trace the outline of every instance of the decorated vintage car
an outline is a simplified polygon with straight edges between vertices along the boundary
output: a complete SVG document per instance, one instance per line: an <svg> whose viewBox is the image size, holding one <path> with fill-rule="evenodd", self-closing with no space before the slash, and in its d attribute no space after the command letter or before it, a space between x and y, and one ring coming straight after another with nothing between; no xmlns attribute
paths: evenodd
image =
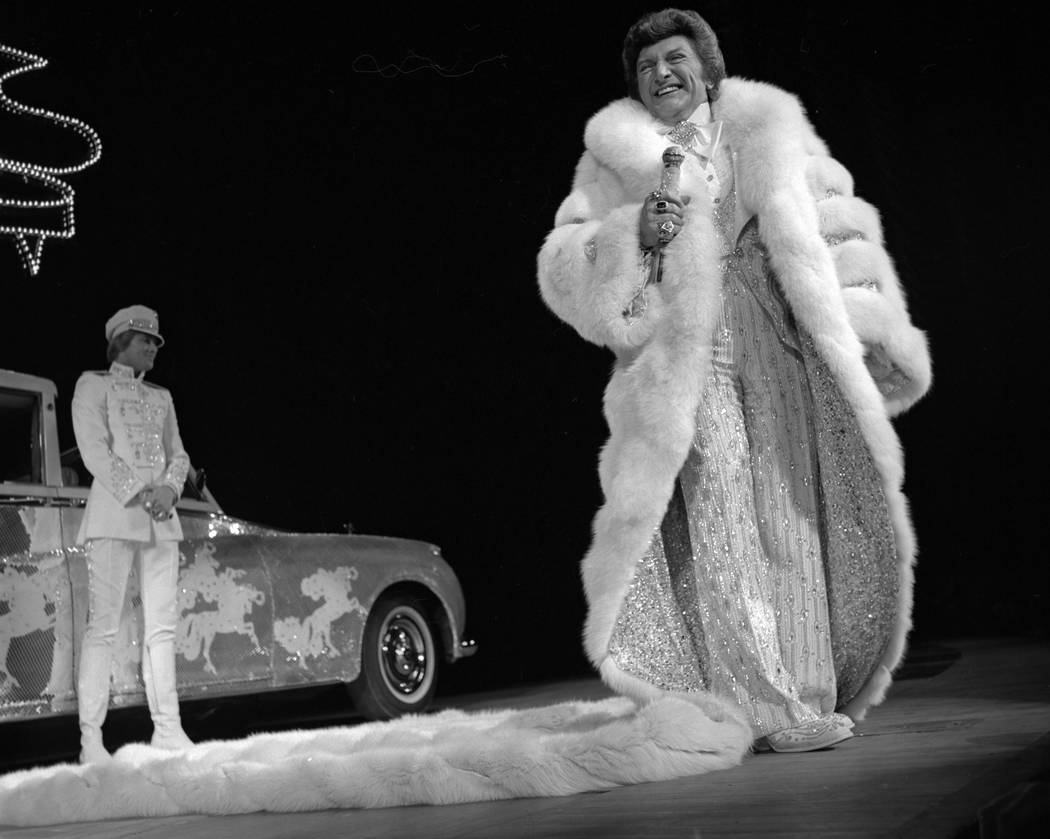
<svg viewBox="0 0 1050 839"><path fill-rule="evenodd" d="M267 528L225 515L197 472L192 472L178 507L184 533L180 554L176 651L178 691L182 700L333 682L345 683L359 711L376 719L425 710L433 695L439 661L453 662L474 652L474 644L464 638L465 606L459 581L436 546L413 540L350 534L297 534ZM87 581L84 547L74 544L91 483L75 448L63 452L59 447L55 385L47 379L0 370L0 722L76 712L75 672L86 619ZM111 693L112 706L146 704L140 673L142 627L137 578L133 570L114 656Z"/></svg>

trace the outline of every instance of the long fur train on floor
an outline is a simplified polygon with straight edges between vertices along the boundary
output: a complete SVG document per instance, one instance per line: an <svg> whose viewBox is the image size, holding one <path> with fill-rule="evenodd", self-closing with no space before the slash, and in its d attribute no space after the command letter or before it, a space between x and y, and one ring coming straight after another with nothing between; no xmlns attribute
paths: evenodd
<svg viewBox="0 0 1050 839"><path fill-rule="evenodd" d="M698 706L669 695L640 708L622 696L595 702L571 702L533 709L472 712L455 711L356 726L257 735L241 740L205 742L181 754L163 752L141 744L124 745L109 764L91 766L63 765L0 775L0 824L24 826L122 818L199 814L230 814L458 803L524 797L557 796L693 775L737 765L751 743L750 730L738 718L706 713Z"/></svg>

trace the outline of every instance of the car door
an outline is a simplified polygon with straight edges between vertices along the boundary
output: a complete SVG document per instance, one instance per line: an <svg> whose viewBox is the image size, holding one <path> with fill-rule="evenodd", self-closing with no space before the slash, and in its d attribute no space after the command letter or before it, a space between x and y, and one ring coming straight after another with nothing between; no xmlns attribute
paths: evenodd
<svg viewBox="0 0 1050 839"><path fill-rule="evenodd" d="M53 430L54 385L44 380L5 371L0 390L0 720L45 716L75 707L73 676L73 611L71 591L61 531L61 513L56 504L56 492L47 479L57 468L57 454L44 444Z"/></svg>

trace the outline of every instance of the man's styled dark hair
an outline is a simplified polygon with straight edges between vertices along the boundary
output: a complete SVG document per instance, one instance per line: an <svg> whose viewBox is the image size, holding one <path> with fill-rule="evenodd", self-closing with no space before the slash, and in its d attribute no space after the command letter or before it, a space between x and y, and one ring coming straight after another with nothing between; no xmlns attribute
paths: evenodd
<svg viewBox="0 0 1050 839"><path fill-rule="evenodd" d="M135 333L135 330L126 330L113 337L110 341L107 350L107 358L109 362L115 361L118 355L129 346Z"/></svg>
<svg viewBox="0 0 1050 839"><path fill-rule="evenodd" d="M627 32L622 53L623 67L630 97L640 101L637 78L637 58L642 49L663 40L678 35L689 39L697 56L702 64L705 82L710 86L708 96L711 101L718 99L720 83L726 76L724 60L715 33L708 23L695 11L670 8L647 14L637 21Z"/></svg>

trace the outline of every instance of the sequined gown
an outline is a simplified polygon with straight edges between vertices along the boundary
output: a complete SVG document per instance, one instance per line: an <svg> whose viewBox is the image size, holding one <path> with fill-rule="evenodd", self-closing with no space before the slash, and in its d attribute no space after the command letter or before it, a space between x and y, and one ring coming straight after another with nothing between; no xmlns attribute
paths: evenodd
<svg viewBox="0 0 1050 839"><path fill-rule="evenodd" d="M893 535L880 481L850 411L809 338L798 330L762 246L754 218L733 241L735 193L729 156L724 150L714 161L720 185L713 219L723 242L721 310L712 343L712 363L696 418L696 433L663 521L655 533L619 615L609 652L622 668L667 690L710 690L730 699L747 713L756 737L806 723L847 703L873 671L892 628L897 587Z"/></svg>

